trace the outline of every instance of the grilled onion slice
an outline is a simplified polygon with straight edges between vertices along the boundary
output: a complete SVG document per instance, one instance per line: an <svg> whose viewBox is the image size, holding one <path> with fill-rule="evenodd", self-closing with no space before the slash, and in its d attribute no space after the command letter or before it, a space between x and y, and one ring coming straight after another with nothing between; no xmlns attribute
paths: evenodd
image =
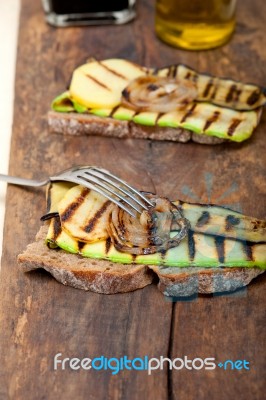
<svg viewBox="0 0 266 400"><path fill-rule="evenodd" d="M197 89L195 83L187 80L176 78L162 77L149 75L147 76L141 76L131 81L127 87L122 92L122 98L121 103L125 106L133 109L137 111L147 111L165 113L177 110L187 105L197 98Z"/></svg>
<svg viewBox="0 0 266 400"><path fill-rule="evenodd" d="M110 215L108 230L110 236L113 244L118 251L124 252L136 255L145 254L152 254L158 252L163 252L173 247L176 247L186 235L189 227L189 222L182 215L178 208L166 198L158 197L153 195L149 197L154 201L154 206L144 211L137 219L131 216L123 210L118 207L114 207ZM173 228L175 232L173 234Z"/></svg>

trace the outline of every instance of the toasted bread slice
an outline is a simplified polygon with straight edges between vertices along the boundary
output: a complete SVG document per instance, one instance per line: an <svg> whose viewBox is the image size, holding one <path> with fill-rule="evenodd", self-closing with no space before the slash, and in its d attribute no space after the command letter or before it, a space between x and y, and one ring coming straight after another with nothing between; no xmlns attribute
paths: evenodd
<svg viewBox="0 0 266 400"><path fill-rule="evenodd" d="M147 126L128 121L117 120L113 118L105 117L101 117L90 114L66 113L61 113L53 111L48 112L48 128L51 133L60 133L66 135L92 135L122 138L147 139L163 141L172 141L185 143L191 140L198 143L207 144L218 144L224 142L226 139L205 135L200 135L186 129L180 128L163 127L157 126Z"/></svg>
<svg viewBox="0 0 266 400"><path fill-rule="evenodd" d="M232 142L241 142L249 138L259 123L262 109L266 102L265 89L259 86L225 78L221 78L198 72L183 64L175 64L161 68L149 68L124 59L116 59L98 60L90 58L87 63L77 67L73 72L70 84L68 89L54 98L51 105L52 111L48 113L48 125L51 132L72 135L97 135L124 138L128 137L142 139L161 140L167 140L185 143L191 140L203 144L217 144L225 141Z"/></svg>
<svg viewBox="0 0 266 400"><path fill-rule="evenodd" d="M223 292L229 292L248 285L252 279L253 279L265 271L259 268L211 268L189 267L185 268L152 266L132 264L126 264L112 263L106 260L86 258L60 250L52 250L47 247L45 243L45 239L47 234L48 226L44 224L41 228L36 237L36 241L28 246L24 252L18 256L18 263L24 272L42 268L49 272L60 283L80 289L106 294L110 294L130 292L148 285L159 280L158 287L164 295L173 297L186 296L190 296L199 293L209 294Z"/></svg>

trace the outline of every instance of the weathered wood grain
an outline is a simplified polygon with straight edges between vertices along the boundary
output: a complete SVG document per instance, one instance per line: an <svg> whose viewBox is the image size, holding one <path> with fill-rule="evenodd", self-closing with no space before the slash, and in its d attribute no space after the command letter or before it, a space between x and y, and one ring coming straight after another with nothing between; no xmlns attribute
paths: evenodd
<svg viewBox="0 0 266 400"><path fill-rule="evenodd" d="M0 399L112 399L116 400L150 398L163 400L210 399L262 399L265 348L263 291L265 291L265 277L259 277L245 290L234 295L201 297L185 302L178 300L174 303L166 300L153 285L129 294L105 296L64 287L43 272L24 274L17 268L16 257L34 237L40 225L39 219L45 209L44 190L8 187L1 278L0 322L1 326ZM22 0L17 65L15 107L10 163L10 174L39 178L76 163L93 164L107 168L142 189L156 191L173 199L196 200L231 206L255 217L265 218L265 127L265 114L252 139L243 144L225 144L213 147L188 144L125 140L95 137L73 138L47 134L46 114L52 98L66 87L73 68L91 56L98 58L123 57L148 66L161 66L177 62L181 62L203 71L265 85L266 43L263 16L266 10L263 0L239 1L237 30L230 43L218 49L202 52L187 52L169 47L155 37L153 24L154 2L150 0L138 1L138 18L128 25L120 26L56 29L45 24L40 2ZM233 371L218 369L214 371L160 370L149 376L145 371L123 371L113 376L110 371L93 372L89 371L53 371L53 356L60 352L66 357L136 357L185 357L195 358L215 357L217 361L244 359L250 361L250 371Z"/></svg>

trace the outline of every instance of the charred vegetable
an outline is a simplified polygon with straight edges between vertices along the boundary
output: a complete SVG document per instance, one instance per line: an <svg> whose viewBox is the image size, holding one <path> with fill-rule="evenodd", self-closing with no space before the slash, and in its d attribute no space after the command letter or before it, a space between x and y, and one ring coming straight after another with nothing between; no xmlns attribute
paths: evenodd
<svg viewBox="0 0 266 400"><path fill-rule="evenodd" d="M193 82L176 78L172 78L153 76L142 76L130 82L128 86L122 91L122 105L133 109L137 111L152 111L161 113L165 113L178 110L183 108L197 98L197 90L196 86Z"/></svg>
<svg viewBox="0 0 266 400"><path fill-rule="evenodd" d="M67 112L88 113L102 117L107 117L120 120L132 121L136 124L161 127L182 128L200 135L207 135L238 142L248 139L259 122L262 107L266 102L266 91L258 86L199 73L194 70L183 65L175 65L159 69L148 69L126 60L114 59L99 61L93 60L79 67L74 71L69 91L63 93L52 102L52 110L59 112Z"/></svg>
<svg viewBox="0 0 266 400"><path fill-rule="evenodd" d="M154 203L154 207L149 208L148 210L143 211L139 218L134 218L119 208L114 206L109 219L109 235L116 249L120 251L136 255L145 254L153 254L161 251L165 252L169 249L177 246L187 233L189 225L188 221L183 217L179 209L172 203L168 199L155 196L150 196ZM175 232L175 234L171 236L171 232Z"/></svg>
<svg viewBox="0 0 266 400"><path fill-rule="evenodd" d="M47 243L51 248L60 247L68 252L77 253L85 257L100 258L121 263L134 263L175 267L259 267L266 270L266 223L222 207L183 203L179 201L171 203L166 199L156 197L155 211L161 213L162 219L156 226L150 215L142 215L142 220L133 221L118 210L116 206L95 195L93 191L88 193L87 189L77 186L63 190L62 183L53 183L48 192L48 210L45 219L51 217ZM162 228L158 228L163 220Z"/></svg>
<svg viewBox="0 0 266 400"><path fill-rule="evenodd" d="M197 101L209 102L213 104L243 111L253 110L266 104L266 89L252 84L248 84L230 79L216 77L207 74L199 73L193 69L181 64L176 64L178 65L171 66L154 71L155 75L173 78L183 79L194 83L197 89Z"/></svg>
<svg viewBox="0 0 266 400"><path fill-rule="evenodd" d="M157 196L149 195L155 205L142 212L139 217L134 218L118 207L101 195L90 189L77 185L73 187L65 192L62 191L62 184L53 184L49 193L49 204L55 204L56 200L59 201L56 208L60 221L60 226L63 231L79 242L92 243L102 240L110 239L117 250L133 254L152 254L161 251L165 251L178 245L181 240L186 236L189 225L187 220L183 217L179 208L178 208L166 198L158 198ZM42 218L47 219L56 216L54 209L49 208L48 214ZM175 230L175 235L170 234ZM59 200L60 194L63 197Z"/></svg>

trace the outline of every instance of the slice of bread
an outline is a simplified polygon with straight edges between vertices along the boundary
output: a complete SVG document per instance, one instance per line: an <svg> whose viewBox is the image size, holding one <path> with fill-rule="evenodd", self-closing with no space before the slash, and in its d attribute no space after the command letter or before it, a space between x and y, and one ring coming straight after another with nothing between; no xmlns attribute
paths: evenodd
<svg viewBox="0 0 266 400"><path fill-rule="evenodd" d="M123 293L133 291L144 287L159 280L158 287L163 294L170 297L189 296L199 293L207 294L233 291L249 284L251 280L265 271L259 268L199 268L191 267L183 268L140 265L136 264L126 264L112 263L108 261L99 259L92 259L68 253L62 250L52 250L47 247L45 243L45 238L47 234L48 224L41 227L36 237L36 241L28 246L24 252L18 256L18 263L24 272L42 268L49 272L60 283L80 289L106 294Z"/></svg>
<svg viewBox="0 0 266 400"><path fill-rule="evenodd" d="M51 133L60 133L66 135L97 135L102 136L123 138L146 139L157 140L162 141L166 140L185 143L191 140L198 143L205 144L219 144L227 140L217 137L197 134L182 128L177 128L154 126L147 126L128 121L118 120L108 117L101 117L90 114L80 114L72 112L68 113L49 111L48 116L48 128Z"/></svg>

